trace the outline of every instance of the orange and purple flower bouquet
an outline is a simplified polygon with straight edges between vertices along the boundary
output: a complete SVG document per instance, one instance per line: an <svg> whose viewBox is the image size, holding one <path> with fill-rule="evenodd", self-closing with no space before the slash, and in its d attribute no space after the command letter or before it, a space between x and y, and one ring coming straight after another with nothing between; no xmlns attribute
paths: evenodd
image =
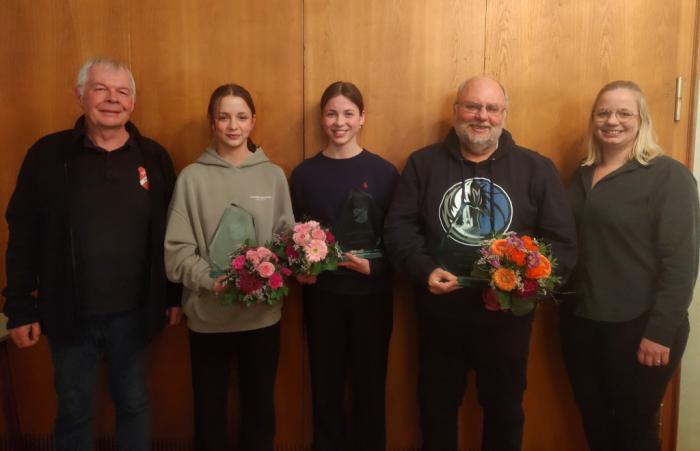
<svg viewBox="0 0 700 451"><path fill-rule="evenodd" d="M483 298L486 309L494 311L510 311L517 316L525 315L533 310L536 302L550 295L560 282L560 278L554 275L557 264L551 253L550 246L531 237L524 235L520 237L514 232L508 232L485 242L480 251L481 257L476 261L471 274L472 278L488 281L489 286L483 289Z"/></svg>
<svg viewBox="0 0 700 451"><path fill-rule="evenodd" d="M231 255L231 265L225 273L225 278L222 283L225 289L220 296L222 303L229 305L239 302L249 306L260 303L265 303L271 305L280 301L288 292L288 288L285 283L285 278L292 273L280 260L276 254L266 247L255 247L245 244L237 248Z"/></svg>
<svg viewBox="0 0 700 451"><path fill-rule="evenodd" d="M284 259L292 273L297 276L313 278L323 271L337 269L337 263L343 260L343 253L333 234L328 229L323 227L316 221L309 221L296 223L291 232L275 235L270 246L273 251L280 259Z"/></svg>

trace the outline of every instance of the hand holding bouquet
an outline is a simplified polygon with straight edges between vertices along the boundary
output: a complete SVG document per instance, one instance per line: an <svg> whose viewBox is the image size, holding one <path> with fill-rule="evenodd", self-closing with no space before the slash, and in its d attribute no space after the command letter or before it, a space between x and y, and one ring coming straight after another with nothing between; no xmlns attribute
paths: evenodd
<svg viewBox="0 0 700 451"><path fill-rule="evenodd" d="M556 260L552 258L549 246L525 235L520 237L513 231L485 242L480 251L481 257L475 262L471 277L489 281L489 287L484 289L483 296L486 309L496 311L512 311L515 316L525 315L534 309L535 302L549 295L560 282L560 278L552 274L556 266Z"/></svg>
<svg viewBox="0 0 700 451"><path fill-rule="evenodd" d="M224 290L220 297L222 303L230 305L237 302L250 306L260 303L274 304L280 301L288 292L288 288L285 284L285 277L291 275L291 271L282 265L278 256L266 247L255 247L245 244L237 248L231 256L231 263L224 276L222 283Z"/></svg>
<svg viewBox="0 0 700 451"><path fill-rule="evenodd" d="M313 278L323 271L337 269L338 264L343 258L343 254L332 233L315 221L308 221L295 224L291 232L275 235L272 241L271 248L279 258L286 260L289 268L295 276L308 279Z"/></svg>

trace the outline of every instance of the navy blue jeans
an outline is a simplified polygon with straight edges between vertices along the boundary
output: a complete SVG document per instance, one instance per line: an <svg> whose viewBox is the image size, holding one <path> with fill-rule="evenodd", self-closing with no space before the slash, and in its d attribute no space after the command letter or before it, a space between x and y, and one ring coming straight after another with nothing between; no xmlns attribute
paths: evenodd
<svg viewBox="0 0 700 451"><path fill-rule="evenodd" d="M116 417L116 435L117 449L121 451L150 451L151 430L149 401L145 379L145 366L146 341L143 324L143 314L138 310L128 312L88 317L84 322L78 342L68 344L49 339L54 370L54 380L58 403L55 429L56 451L93 451L93 414L98 371L102 358L106 360L111 395L115 405Z"/></svg>

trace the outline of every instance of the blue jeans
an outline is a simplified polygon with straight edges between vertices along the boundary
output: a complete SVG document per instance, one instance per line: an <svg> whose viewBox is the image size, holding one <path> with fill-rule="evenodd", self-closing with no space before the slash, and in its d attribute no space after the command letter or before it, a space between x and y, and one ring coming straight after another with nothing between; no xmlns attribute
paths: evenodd
<svg viewBox="0 0 700 451"><path fill-rule="evenodd" d="M146 341L141 310L89 317L84 320L78 342L68 344L49 339L54 371L54 379L58 405L55 426L56 451L93 451L93 414L99 365L104 356L107 364L110 392L115 405L116 417L116 437L117 449L121 451L150 451L151 430L150 409L145 379Z"/></svg>

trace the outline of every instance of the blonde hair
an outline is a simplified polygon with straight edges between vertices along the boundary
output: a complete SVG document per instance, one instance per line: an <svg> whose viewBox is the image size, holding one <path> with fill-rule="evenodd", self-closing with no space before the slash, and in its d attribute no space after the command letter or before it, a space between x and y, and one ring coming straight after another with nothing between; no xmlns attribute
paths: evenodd
<svg viewBox="0 0 700 451"><path fill-rule="evenodd" d="M655 158L663 154L663 150L655 140L652 125L652 121L647 103L644 95L640 87L632 81L618 80L609 83L602 87L598 93L592 107L585 142L585 147L587 155L582 165L587 166L600 162L601 158L601 145L595 137L594 112L600 98L604 93L618 89L625 89L633 93L636 99L639 112L639 118L640 120L639 129L632 148L628 156L628 160L635 160L642 165L646 165Z"/></svg>

